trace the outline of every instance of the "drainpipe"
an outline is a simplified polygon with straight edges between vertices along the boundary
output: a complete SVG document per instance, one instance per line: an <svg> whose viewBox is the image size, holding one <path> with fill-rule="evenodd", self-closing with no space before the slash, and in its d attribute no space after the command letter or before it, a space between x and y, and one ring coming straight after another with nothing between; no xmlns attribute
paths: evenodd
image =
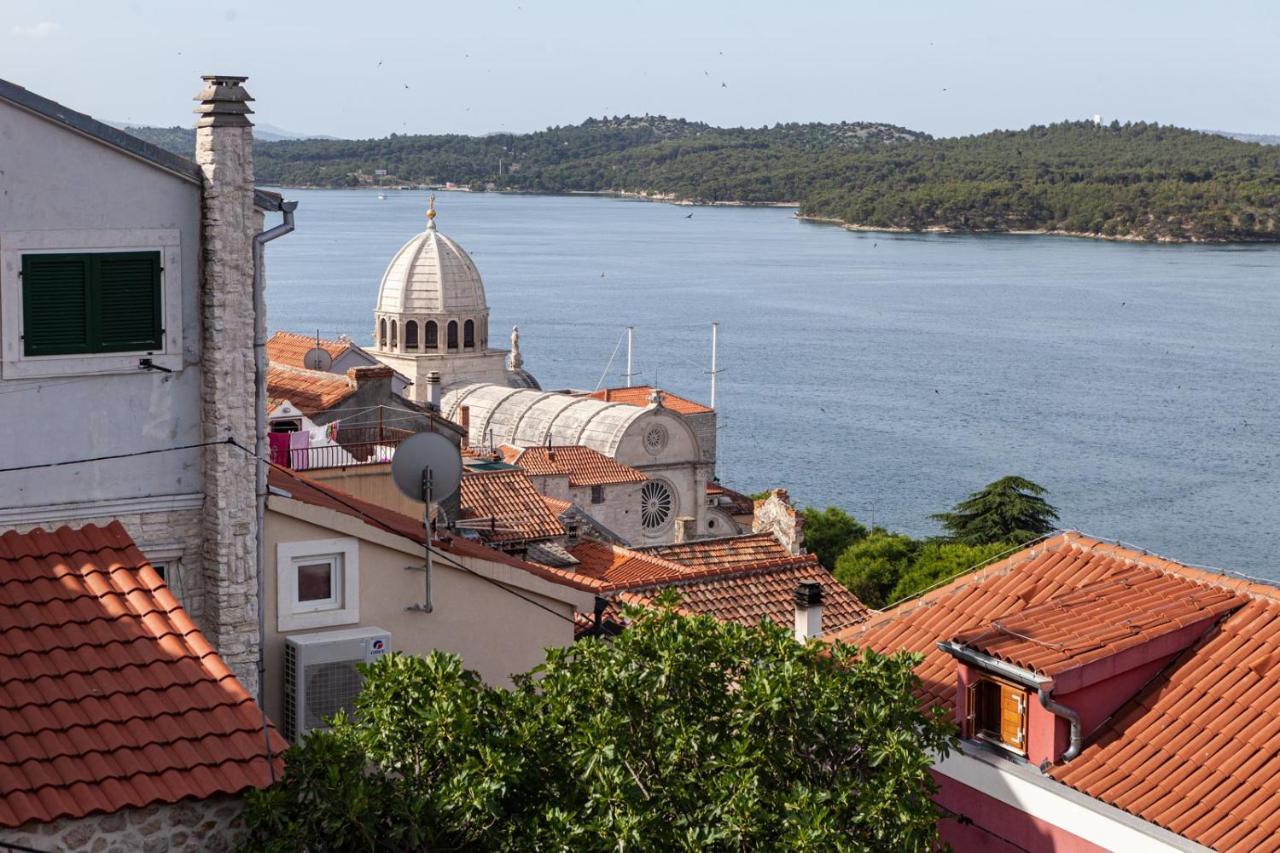
<svg viewBox="0 0 1280 853"><path fill-rule="evenodd" d="M1066 719L1070 724L1069 747L1060 758L1064 762L1069 761L1077 756L1082 750L1082 731L1081 722L1078 714L1069 708L1051 699L1052 683L1038 686L1037 692L1039 700L1042 706L1051 713Z"/></svg>
<svg viewBox="0 0 1280 853"><path fill-rule="evenodd" d="M253 236L253 293L255 317L254 354L256 389L255 393L256 519L258 536L256 549L259 638L258 661L259 680L257 702L265 710L265 549L265 534L264 525L267 494L267 483L266 390L266 316L264 270L264 252L265 244L294 230L294 212L298 203L294 201L282 201L283 223Z"/></svg>

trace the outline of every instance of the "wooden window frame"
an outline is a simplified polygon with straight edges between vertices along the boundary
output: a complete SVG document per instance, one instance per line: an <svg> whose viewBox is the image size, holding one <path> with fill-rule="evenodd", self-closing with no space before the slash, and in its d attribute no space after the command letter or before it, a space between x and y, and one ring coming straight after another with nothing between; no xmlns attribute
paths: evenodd
<svg viewBox="0 0 1280 853"><path fill-rule="evenodd" d="M0 375L4 380L139 372L140 357L150 358L153 365L177 372L184 368L183 330L184 287L192 280L185 274L181 245L181 232L177 229L96 229L88 230L0 231ZM25 312L22 277L23 257L27 255L69 254L93 255L155 251L160 253L159 318L161 333L158 347L150 349L34 355L26 355L23 334Z"/></svg>
<svg viewBox="0 0 1280 853"><path fill-rule="evenodd" d="M964 736L982 741L1022 756L1027 754L1030 690L1024 686L996 677L983 674L967 686L965 700ZM1011 700L1015 704L1019 721L1016 738L1007 739L1004 729L1005 703ZM996 726L994 730L984 725L981 718L991 710L986 706L990 698L983 695L984 686L996 688L997 704L994 710L996 717Z"/></svg>

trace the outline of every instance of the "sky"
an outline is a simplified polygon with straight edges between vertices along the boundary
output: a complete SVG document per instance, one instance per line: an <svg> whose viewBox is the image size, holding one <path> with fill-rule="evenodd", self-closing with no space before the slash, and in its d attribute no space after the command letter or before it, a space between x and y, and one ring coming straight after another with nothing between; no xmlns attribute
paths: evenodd
<svg viewBox="0 0 1280 853"><path fill-rule="evenodd" d="M774 2L473 0L353 3L349 0L181 2L0 0L0 77L100 119L167 126L193 124L192 101L202 73L247 75L259 122L304 133L363 139L397 133L527 132L603 115L659 113L729 127L791 121L882 121L945 137L1093 116L1250 133L1280 133L1279 2L1118 0L1063 3L903 0L892 2Z"/></svg>

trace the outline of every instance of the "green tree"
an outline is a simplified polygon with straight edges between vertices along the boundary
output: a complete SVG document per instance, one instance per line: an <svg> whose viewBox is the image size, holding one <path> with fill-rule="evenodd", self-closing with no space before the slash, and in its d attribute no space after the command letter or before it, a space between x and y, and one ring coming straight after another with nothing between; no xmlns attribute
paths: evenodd
<svg viewBox="0 0 1280 853"><path fill-rule="evenodd" d="M890 599L890 594L903 574L909 569L923 544L902 534L891 533L881 528L875 528L868 535L845 550L836 561L833 573L838 580L868 606L881 609Z"/></svg>
<svg viewBox="0 0 1280 853"><path fill-rule="evenodd" d="M438 652L424 658L392 654L368 667L354 719L339 719L331 731L313 733L289 752L282 781L249 797L247 847L267 851L472 849L495 850L933 850L937 842L931 761L954 745L952 725L941 714L921 712L913 694L915 655L884 656L842 645L797 644L787 631L767 623L751 628L678 614L670 607L633 614L630 629L612 641L587 640L547 653L546 661L509 691L485 686L453 656Z"/></svg>
<svg viewBox="0 0 1280 853"><path fill-rule="evenodd" d="M1017 476L1007 476L989 484L959 503L949 512L932 515L947 531L947 540L961 544L976 545L1000 542L1021 544L1051 532L1058 517L1057 510L1041 497L1047 492L1042 486Z"/></svg>
<svg viewBox="0 0 1280 853"><path fill-rule="evenodd" d="M925 591L936 585L984 565L1016 546L1004 542L976 545L931 541L922 546L912 565L902 573L888 597L888 603L901 601Z"/></svg>
<svg viewBox="0 0 1280 853"><path fill-rule="evenodd" d="M807 549L818 557L821 564L829 569L833 567L837 558L850 546L868 535L868 529L843 510L836 507L828 507L824 510L808 507L803 510L804 530L804 543Z"/></svg>

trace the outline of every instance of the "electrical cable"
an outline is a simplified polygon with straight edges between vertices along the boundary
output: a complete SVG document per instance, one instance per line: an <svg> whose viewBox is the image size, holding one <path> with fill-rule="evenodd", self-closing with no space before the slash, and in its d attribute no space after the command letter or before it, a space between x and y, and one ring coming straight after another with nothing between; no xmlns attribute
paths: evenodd
<svg viewBox="0 0 1280 853"><path fill-rule="evenodd" d="M48 463L40 463L4 468L0 468L0 474L14 472L49 468L136 457L141 456L201 448L225 444L241 447L233 438L229 437L218 441L210 441L164 448L160 448L88 458L68 460Z"/></svg>

